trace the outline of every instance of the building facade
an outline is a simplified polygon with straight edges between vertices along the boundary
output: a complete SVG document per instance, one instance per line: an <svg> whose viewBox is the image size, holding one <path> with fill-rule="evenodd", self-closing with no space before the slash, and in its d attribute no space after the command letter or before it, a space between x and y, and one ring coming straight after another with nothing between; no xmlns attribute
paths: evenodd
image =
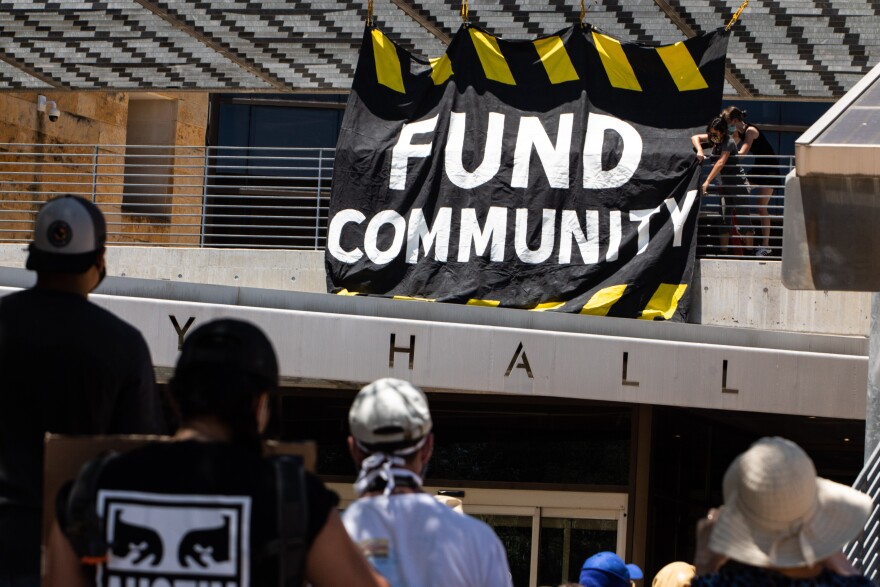
<svg viewBox="0 0 880 587"><path fill-rule="evenodd" d="M786 290L779 261L706 255L699 262L690 324L671 324L327 295L322 255L333 154L367 10L346 4L331 10L310 1L257 12L252 2L223 3L123 2L113 10L62 5L45 9L4 6L0 13L0 80L0 187L1 193L0 293L31 284L23 253L39 203L54 194L72 192L97 202L109 219L109 278L94 299L142 329L150 345L159 380L166 382L185 333L195 324L224 315L252 320L268 331L282 357L283 387L277 398L272 435L286 440L315 439L319 447L318 472L348 501L355 473L345 447L348 407L359 386L384 375L410 379L429 392L438 444L426 480L429 490L461 497L467 512L493 525L506 545L516 586L554 585L577 577L582 559L599 550L613 550L644 567L648 577L668 562L692 558L695 521L720 500L721 477L730 460L761 435L781 435L799 442L813 458L821 475L850 483L862 467L870 310L869 294ZM794 155L794 141L880 59L880 12L868 2L832 2L822 4L762 2L732 28L724 100L749 110L749 120L762 126L780 154ZM728 22L735 6L689 1L591 5L589 21L620 39L670 44ZM440 55L459 24L458 7L443 2L425 6L391 0L377 3L374 17L389 37L424 55ZM577 21L579 9L554 4L548 8L471 6L471 23L509 38L530 38L554 32ZM56 121L37 108L41 97L58 109Z"/></svg>

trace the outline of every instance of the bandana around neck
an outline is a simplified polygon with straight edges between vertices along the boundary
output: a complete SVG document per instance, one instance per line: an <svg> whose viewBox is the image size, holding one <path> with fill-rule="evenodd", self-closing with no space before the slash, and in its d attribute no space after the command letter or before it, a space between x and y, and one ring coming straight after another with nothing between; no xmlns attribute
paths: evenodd
<svg viewBox="0 0 880 587"><path fill-rule="evenodd" d="M411 480L419 489L423 483L421 477L415 473L405 468L405 460L400 456L378 452L371 455L363 461L360 472L354 486L355 492L359 497L368 492L370 487L378 480L384 481L385 485L382 495L390 495L394 490L396 486L395 478L399 479L404 478Z"/></svg>

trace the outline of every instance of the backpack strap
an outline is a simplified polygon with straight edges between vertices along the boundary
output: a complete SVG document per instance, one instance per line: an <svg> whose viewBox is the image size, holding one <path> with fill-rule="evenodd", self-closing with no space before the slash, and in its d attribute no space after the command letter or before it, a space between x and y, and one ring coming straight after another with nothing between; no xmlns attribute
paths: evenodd
<svg viewBox="0 0 880 587"><path fill-rule="evenodd" d="M82 564L93 566L100 564L106 560L110 545L106 541L104 531L104 521L99 515L97 508L98 481L106 466L120 454L115 452L109 452L100 455L83 465L74 481L68 485L69 489L65 496L64 492L60 492L56 504L56 514L63 531Z"/></svg>
<svg viewBox="0 0 880 587"><path fill-rule="evenodd" d="M275 473L277 509L277 542L269 547L277 553L279 566L278 581L279 587L300 587L303 583L305 575L305 562L308 549L307 539L308 509L304 467L302 458L297 456L283 455L271 458Z"/></svg>

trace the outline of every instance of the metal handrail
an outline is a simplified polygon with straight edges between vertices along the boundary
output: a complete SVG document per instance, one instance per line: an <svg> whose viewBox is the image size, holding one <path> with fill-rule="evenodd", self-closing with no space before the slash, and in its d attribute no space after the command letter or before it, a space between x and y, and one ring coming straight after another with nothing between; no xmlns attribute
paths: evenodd
<svg viewBox="0 0 880 587"><path fill-rule="evenodd" d="M853 485L854 488L867 494L872 498L873 503L869 517L859 535L844 547L844 552L849 560L868 578L875 583L880 575L880 538L878 534L880 530L880 475L880 444L873 451Z"/></svg>
<svg viewBox="0 0 880 587"><path fill-rule="evenodd" d="M766 259L780 259L782 248L782 226L784 203L784 190L778 185L794 166L794 156L770 156L748 155L740 158L750 186L748 195L724 195L723 207L720 197L723 191L716 185L710 188L709 197L703 199L698 226L698 256L704 258L727 258L760 257ZM713 164L707 158L703 165L703 178L707 175Z"/></svg>
<svg viewBox="0 0 880 587"><path fill-rule="evenodd" d="M335 148L121 145L0 143L0 242L24 243L30 240L36 213L43 201L70 192L93 200L108 218L108 244L322 250L326 241L326 227ZM792 158L770 159L754 157L749 172L754 194L739 197L728 206L733 213L722 216L709 199L699 215L698 254L703 257L750 257L763 247L763 234L750 238L740 235L744 223L760 225L763 215L755 208L761 201L755 191L791 169ZM767 242L773 259L781 255L782 193L778 188L766 208L770 225ZM720 240L724 233L728 236L726 249Z"/></svg>

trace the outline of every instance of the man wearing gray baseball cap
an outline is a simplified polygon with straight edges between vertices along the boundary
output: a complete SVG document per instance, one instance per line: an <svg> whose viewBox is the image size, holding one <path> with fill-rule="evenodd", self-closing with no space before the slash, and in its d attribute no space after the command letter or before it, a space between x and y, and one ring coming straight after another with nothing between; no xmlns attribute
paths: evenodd
<svg viewBox="0 0 880 587"><path fill-rule="evenodd" d="M92 202L73 196L65 196L48 201L38 213L25 267L38 273L35 287L0 298L0 433L0 576L15 578L15 585L39 585L42 496L43 439L45 432L66 434L165 433L160 398L155 389L151 358L144 338L135 328L86 299L105 276L106 225L102 214Z"/></svg>
<svg viewBox="0 0 880 587"><path fill-rule="evenodd" d="M425 394L417 387L406 381L384 377L362 388L355 399L349 413L351 435L348 440L350 452L360 471L354 489L359 498L343 513L343 522L352 539L360 546L375 569L384 576L393 587L511 587L511 577L504 547L492 529L483 522L453 510L422 490L422 479L433 450L432 420Z"/></svg>

